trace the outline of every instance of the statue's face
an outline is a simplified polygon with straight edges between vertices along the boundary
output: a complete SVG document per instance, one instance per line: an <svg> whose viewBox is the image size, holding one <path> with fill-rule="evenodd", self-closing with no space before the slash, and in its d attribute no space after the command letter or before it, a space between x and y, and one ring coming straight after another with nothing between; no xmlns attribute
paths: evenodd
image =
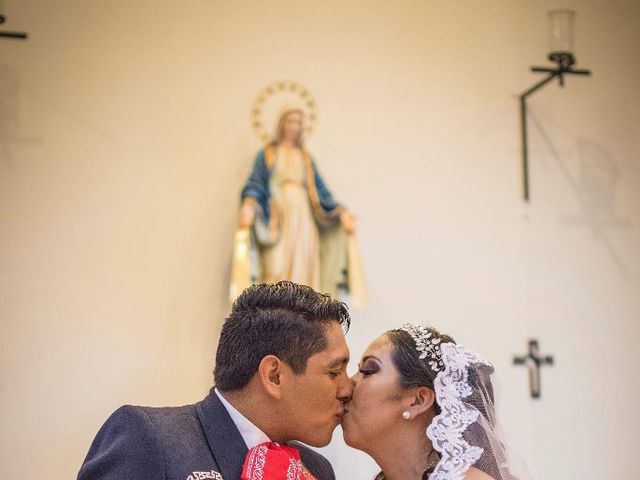
<svg viewBox="0 0 640 480"><path fill-rule="evenodd" d="M283 139L294 142L297 141L301 134L303 129L303 118L300 112L295 111L288 114L287 115L284 121L283 128Z"/></svg>

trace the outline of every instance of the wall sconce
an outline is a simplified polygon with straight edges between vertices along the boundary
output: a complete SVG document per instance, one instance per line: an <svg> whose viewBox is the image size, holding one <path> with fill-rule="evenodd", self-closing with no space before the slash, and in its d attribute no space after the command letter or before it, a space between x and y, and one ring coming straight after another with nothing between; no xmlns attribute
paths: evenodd
<svg viewBox="0 0 640 480"><path fill-rule="evenodd" d="M550 49L549 60L565 67L568 68L575 63L573 55L573 31L575 15L575 11L564 9L556 9L548 12L548 16L550 21Z"/></svg>
<svg viewBox="0 0 640 480"><path fill-rule="evenodd" d="M527 108L526 101L527 97L558 76L559 86L564 87L564 75L591 75L591 70L574 69L575 59L573 52L573 30L575 15L575 11L564 9L556 9L548 12L550 23L550 47L549 60L555 63L555 67L531 67L531 71L538 73L547 73L547 77L520 95L520 108L522 139L523 183L523 198L527 203L530 197L529 189L527 126Z"/></svg>

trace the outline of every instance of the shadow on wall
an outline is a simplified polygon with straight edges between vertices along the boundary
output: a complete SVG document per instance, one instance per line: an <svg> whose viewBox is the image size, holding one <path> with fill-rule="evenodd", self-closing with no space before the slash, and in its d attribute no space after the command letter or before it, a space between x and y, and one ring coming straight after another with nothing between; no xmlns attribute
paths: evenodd
<svg viewBox="0 0 640 480"><path fill-rule="evenodd" d="M13 166L13 158L11 148L11 144L36 145L42 145L43 141L40 139L19 134L20 126L19 113L19 88L20 80L18 72L16 69L7 65L0 65L0 159L4 160L9 166Z"/></svg>
<svg viewBox="0 0 640 480"><path fill-rule="evenodd" d="M619 192L622 178L620 167L607 151L600 145L590 139L580 138L576 139L576 146L578 161L577 173L572 173L567 161L560 153L536 116L531 114L532 122L536 127L547 149L559 168L566 183L570 186L580 211L580 215L559 215L559 222L566 225L586 226L591 232L594 238L605 246L608 253L620 272L625 278L629 279L629 272L623 257L616 248L611 238L615 230L622 229L630 229L633 225L631 221L620 216L616 211L616 197Z"/></svg>

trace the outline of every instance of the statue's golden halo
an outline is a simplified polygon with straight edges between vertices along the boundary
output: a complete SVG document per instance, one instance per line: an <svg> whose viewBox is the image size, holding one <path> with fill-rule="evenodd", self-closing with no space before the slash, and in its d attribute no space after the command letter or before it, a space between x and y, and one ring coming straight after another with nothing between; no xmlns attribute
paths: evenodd
<svg viewBox="0 0 640 480"><path fill-rule="evenodd" d="M317 121L317 115L316 104L312 94L307 88L297 82L289 81L276 81L262 89L254 100L251 112L251 123L254 132L263 143L268 143L272 138L277 120L284 107L298 108L304 113L305 119L304 133L306 137L310 136L314 131Z"/></svg>

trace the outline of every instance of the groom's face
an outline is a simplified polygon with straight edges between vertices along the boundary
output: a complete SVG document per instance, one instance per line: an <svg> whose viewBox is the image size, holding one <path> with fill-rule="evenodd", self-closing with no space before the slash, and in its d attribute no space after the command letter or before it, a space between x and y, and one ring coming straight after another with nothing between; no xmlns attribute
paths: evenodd
<svg viewBox="0 0 640 480"><path fill-rule="evenodd" d="M313 355L308 359L305 372L297 375L287 375L287 382L283 386L283 417L287 423L286 428L289 439L295 439L312 446L318 447L327 445L330 441L335 427L339 424L344 413L343 402L350 398L352 391L352 385L345 371L350 357L343 330L337 322L332 322L324 329L327 346L324 350Z"/></svg>

